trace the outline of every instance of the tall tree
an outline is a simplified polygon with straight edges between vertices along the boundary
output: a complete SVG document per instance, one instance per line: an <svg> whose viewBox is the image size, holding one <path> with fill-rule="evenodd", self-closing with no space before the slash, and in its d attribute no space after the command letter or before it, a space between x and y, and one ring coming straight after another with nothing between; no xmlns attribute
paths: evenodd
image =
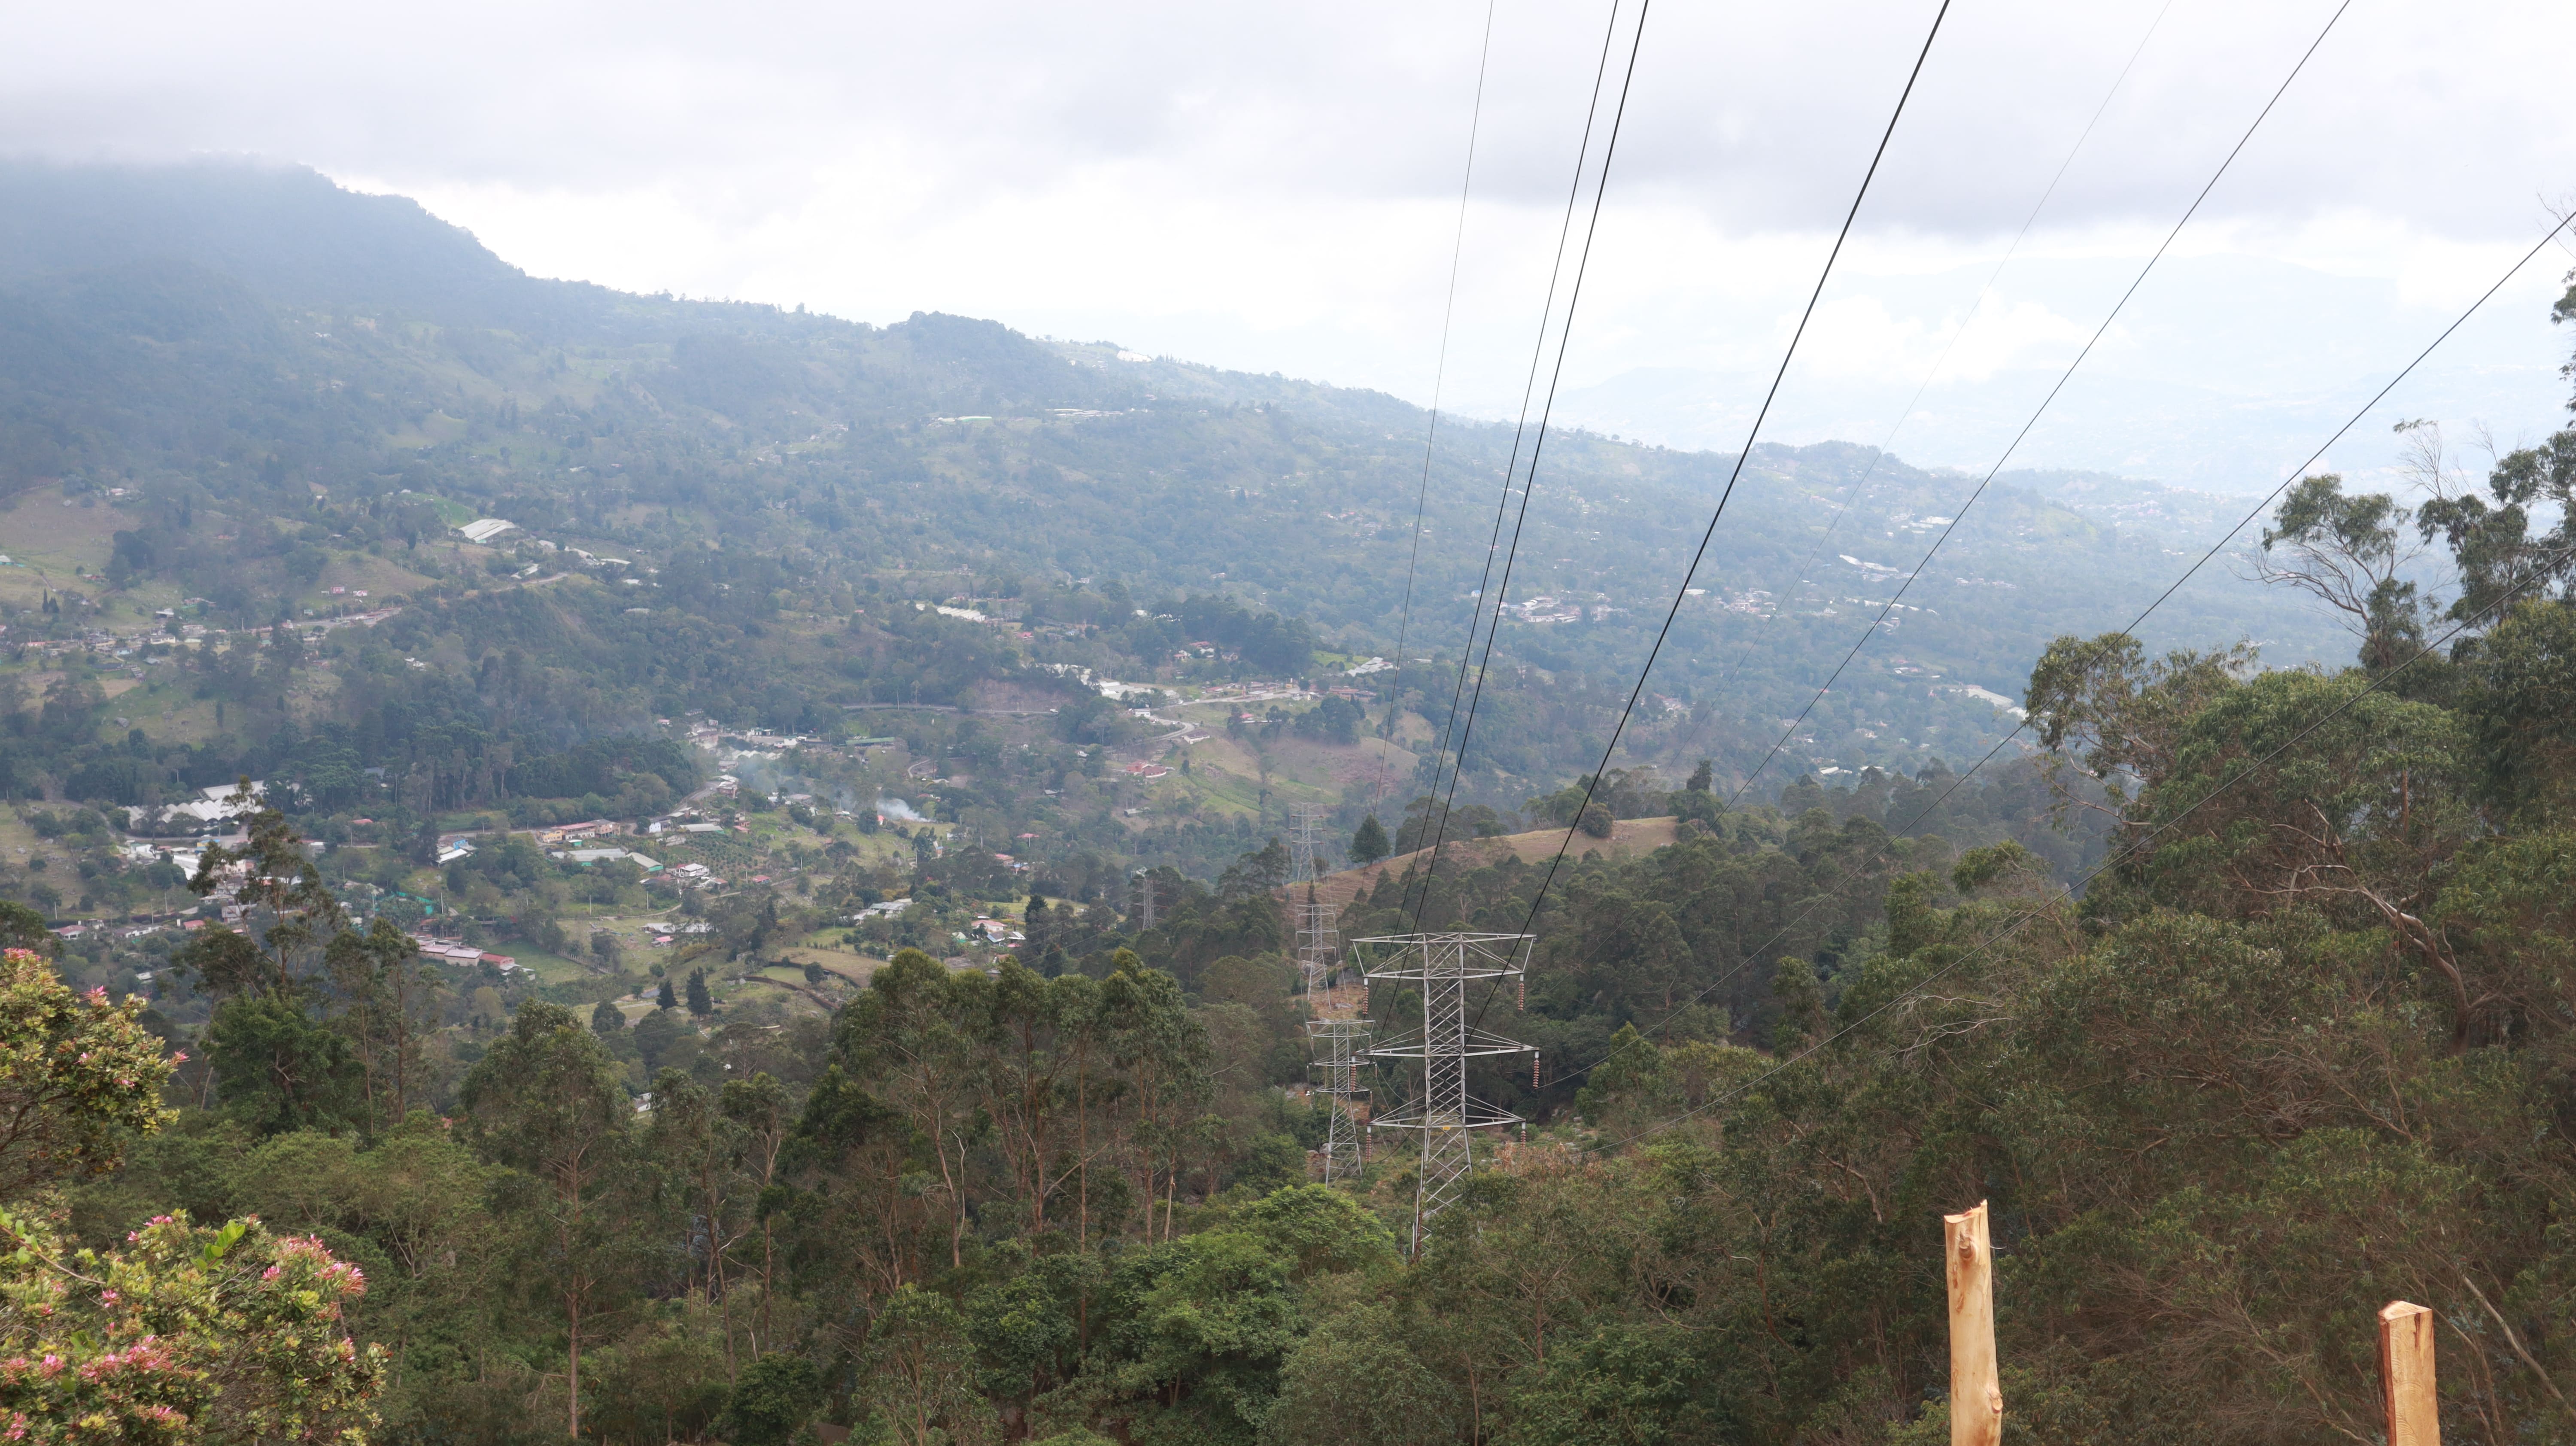
<svg viewBox="0 0 2576 1446"><path fill-rule="evenodd" d="M1355 866L1367 866L1387 857L1391 847L1385 828L1373 813L1364 817L1354 834L1347 854Z"/></svg>
<svg viewBox="0 0 2576 1446"><path fill-rule="evenodd" d="M1133 954L1121 949L1113 957L1115 968L1100 990L1100 1010L1111 1057L1123 1080L1122 1098L1147 1238L1154 1236L1153 1203L1159 1187L1163 1200L1163 1237L1176 1232L1174 1206L1183 1155L1190 1144L1188 1129L1210 1088L1206 1031L1189 1014L1177 980L1164 971L1145 969Z"/></svg>
<svg viewBox="0 0 2576 1446"><path fill-rule="evenodd" d="M545 1257L567 1329L568 1435L581 1436L580 1371L584 1333L614 1275L619 1224L602 1208L626 1142L624 1126L629 1110L611 1057L599 1039L567 1009L541 1002L523 1004L508 1031L468 1073L458 1094L477 1144L487 1155L537 1178L545 1190Z"/></svg>
<svg viewBox="0 0 2576 1446"><path fill-rule="evenodd" d="M694 1217L692 1253L701 1263L701 1286L717 1307L728 1375L738 1372L736 1333L728 1274L730 1252L745 1234L742 1217L744 1130L719 1107L718 1098L684 1070L665 1068L653 1080L653 1105L645 1143L650 1153L686 1198L688 1213Z"/></svg>
<svg viewBox="0 0 2576 1446"><path fill-rule="evenodd" d="M951 1264L963 1264L963 1242L975 1187L972 1155L982 1130L976 1037L978 1024L992 1013L983 998L991 986L982 974L954 974L918 949L903 949L872 977L869 990L844 1010L836 1026L835 1050L856 1078L876 1081L886 1103L910 1123L948 1215Z"/></svg>
<svg viewBox="0 0 2576 1446"><path fill-rule="evenodd" d="M380 1127L400 1123L411 1108L414 1084L423 1063L422 1026L435 1028L437 1004L445 992L439 977L423 966L417 942L386 919L378 918L363 932L348 929L331 937L325 949L325 969L341 1004L339 1022L357 1045L369 1118Z"/></svg>

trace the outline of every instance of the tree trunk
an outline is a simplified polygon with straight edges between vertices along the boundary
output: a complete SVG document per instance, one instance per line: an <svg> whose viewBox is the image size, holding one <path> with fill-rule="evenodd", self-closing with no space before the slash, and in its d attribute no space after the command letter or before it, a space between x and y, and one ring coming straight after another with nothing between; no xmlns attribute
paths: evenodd
<svg viewBox="0 0 2576 1446"><path fill-rule="evenodd" d="M579 1386L580 1354L580 1310L578 1293L568 1292L566 1297L569 1326L568 1392L569 1436L577 1441L580 1434Z"/></svg>
<svg viewBox="0 0 2576 1446"><path fill-rule="evenodd" d="M1996 1446L2002 1439L2003 1400L2000 1392L1994 1330L1992 1259L1986 1203L1982 1202L1967 1212L1945 1216L1945 1256L1949 1306L1951 1446Z"/></svg>
<svg viewBox="0 0 2576 1446"><path fill-rule="evenodd" d="M709 1249L709 1283L711 1291L719 1303L721 1327L723 1331L728 1380L734 1379L738 1373L734 1327L730 1316L730 1294L723 1273L724 1245L720 1213L720 1186L710 1182L705 1194L705 1202Z"/></svg>
<svg viewBox="0 0 2576 1446"><path fill-rule="evenodd" d="M408 992L410 965L405 961L397 966L395 998L396 1015L394 1023L394 1123L398 1125L407 1115L407 1060L409 1037Z"/></svg>

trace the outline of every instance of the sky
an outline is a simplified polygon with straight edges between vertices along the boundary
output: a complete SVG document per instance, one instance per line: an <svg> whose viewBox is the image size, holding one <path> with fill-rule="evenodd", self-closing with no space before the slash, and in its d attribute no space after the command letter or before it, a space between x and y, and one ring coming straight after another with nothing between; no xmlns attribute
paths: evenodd
<svg viewBox="0 0 2576 1446"><path fill-rule="evenodd" d="M248 155L310 165L357 189L409 194L528 271L644 291L768 301L884 323L927 309L996 318L1024 331L1388 391L1477 416L1509 418L1555 377L1557 417L1652 442L1732 450L1743 438L1929 29L1939 0L1653 5L1628 70L1638 6L1511 0L1285 6L810 3L177 3L107 0L82 6L17 6L0 24L0 151L102 161ZM2334 0L1953 1L1762 435L1773 441L1866 441L1925 464L2095 467L2230 492L2268 489L2535 242L2576 194L2576 132L2556 69L2576 38L2576 6L2515 0L2468 8L2355 0L2019 449L2007 446L2335 11ZM2388 466L2396 417L2438 417L2451 435L2533 440L2563 420L2569 335L2546 319L2576 252L2548 248L2326 461L2360 475ZM1557 317L1587 233L1591 243L1561 371L1540 320L1562 234ZM1624 76L1626 98L1597 227L1588 208ZM1574 180L1597 74L1605 78L1585 182Z"/></svg>

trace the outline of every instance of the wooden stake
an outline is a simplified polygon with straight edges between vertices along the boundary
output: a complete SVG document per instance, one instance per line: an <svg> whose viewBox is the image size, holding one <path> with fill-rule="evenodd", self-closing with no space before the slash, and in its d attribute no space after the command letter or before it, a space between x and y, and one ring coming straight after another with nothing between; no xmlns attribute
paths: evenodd
<svg viewBox="0 0 2576 1446"><path fill-rule="evenodd" d="M1950 1393L1951 1446L2000 1446L2003 1409L1995 1347L1992 1262L1987 1204L1982 1201L1969 1211L1944 1217L1945 1271L1948 1289L1951 1370Z"/></svg>
<svg viewBox="0 0 2576 1446"><path fill-rule="evenodd" d="M2439 1446L2440 1438L2435 1366L2435 1314L2429 1308L2401 1300L2391 1302L2379 1312L2382 1374L2388 1446Z"/></svg>

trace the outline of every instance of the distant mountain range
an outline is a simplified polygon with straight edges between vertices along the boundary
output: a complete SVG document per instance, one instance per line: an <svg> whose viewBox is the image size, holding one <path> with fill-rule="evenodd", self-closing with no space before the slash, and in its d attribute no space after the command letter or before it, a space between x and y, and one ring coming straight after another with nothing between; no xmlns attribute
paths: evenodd
<svg viewBox="0 0 2576 1446"><path fill-rule="evenodd" d="M2385 280L2347 277L2275 260L2227 254L2165 258L2017 452L2018 463L2109 471L2227 495L2263 493L2310 454L2456 318L2471 295L2412 296ZM1922 354L1885 357L1870 371L1798 369L1764 431L1782 439L1833 437L1887 445L1909 457L1982 472L1994 462L2137 271L2133 258L2016 261L1979 317L1990 331L2005 307L2050 318L2056 339L1989 373L1963 357L1915 396L1946 337L1994 272L1983 265L1883 289L1859 279L1857 289L1915 300L1919 312L1884 318ZM2566 338L2548 323L2553 274L2537 262L2457 331L2369 417L2331 450L2323 465L2358 479L2382 479L2397 456L2388 429L2398 419L2442 418L2462 437L2481 424L2503 440L2537 440L2564 410ZM1735 447L1769 376L1767 357L1759 370L1711 364L1639 366L1566 391L1558 414L1587 427L1684 448ZM1989 338L1972 331L1962 342L1970 353Z"/></svg>
<svg viewBox="0 0 2576 1446"><path fill-rule="evenodd" d="M1732 459L1560 429L1527 510L1499 492L1509 428L1445 425L1425 486L1422 411L1385 395L1139 357L1116 346L1039 342L993 322L924 314L886 328L775 308L641 296L527 276L407 199L353 194L308 171L225 164L135 169L0 165L0 488L117 485L139 504L291 518L312 502L417 494L646 562L706 547L791 558L804 585L944 573L943 596L1013 577L1156 596L1208 591L1309 620L1328 647L1402 656L1428 716L1445 716L1458 648L1515 535L1509 597L1550 607L1506 621L1496 659L1532 671L1509 685L1620 696L1671 602ZM1973 690L2012 696L2050 636L2117 626L2236 519L2214 498L2103 474L2024 472L2004 477L1878 631L1799 760L1853 765L1983 749L1998 721ZM1755 753L1830 670L1960 508L1969 480L1847 443L1759 449L1710 548L1656 676L1659 716L1632 735L1640 749ZM2157 615L2152 642L2216 646L2256 634L2274 661L2340 657L2348 646L2329 623L2214 567ZM1575 767L1597 740L1532 716L1479 731L1500 775L1542 781ZM223 579L253 613L294 592L286 573L244 565ZM1411 546L1417 496L1427 529Z"/></svg>

